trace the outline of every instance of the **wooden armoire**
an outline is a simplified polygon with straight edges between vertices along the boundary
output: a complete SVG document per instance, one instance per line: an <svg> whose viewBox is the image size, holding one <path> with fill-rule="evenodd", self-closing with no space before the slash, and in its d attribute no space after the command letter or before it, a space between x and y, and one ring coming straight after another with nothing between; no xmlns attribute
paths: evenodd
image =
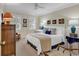
<svg viewBox="0 0 79 59"><path fill-rule="evenodd" d="M7 56L16 55L16 29L15 25L7 24L2 24L1 27L1 43L2 41L1 50L1 55L3 56Z"/></svg>

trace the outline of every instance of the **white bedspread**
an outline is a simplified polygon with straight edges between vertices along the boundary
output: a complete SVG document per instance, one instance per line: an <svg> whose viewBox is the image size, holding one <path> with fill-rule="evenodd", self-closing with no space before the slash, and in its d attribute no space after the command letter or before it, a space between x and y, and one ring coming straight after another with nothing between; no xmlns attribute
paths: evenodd
<svg viewBox="0 0 79 59"><path fill-rule="evenodd" d="M30 42L34 45L35 45L38 52L37 51L38 56L42 51L39 39L35 37L34 37L30 34L29 33L26 37L26 42L28 40ZM51 39L51 46L55 45L63 41L62 39L64 39L64 37L59 35L49 35L41 33L40 33L37 34L44 34L42 35L49 36ZM36 34L38 33L31 33L34 35L38 35Z"/></svg>

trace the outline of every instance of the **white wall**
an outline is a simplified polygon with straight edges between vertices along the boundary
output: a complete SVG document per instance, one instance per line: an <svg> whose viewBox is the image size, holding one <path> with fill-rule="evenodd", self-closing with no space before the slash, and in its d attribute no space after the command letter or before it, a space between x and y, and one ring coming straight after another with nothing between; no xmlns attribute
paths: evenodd
<svg viewBox="0 0 79 59"><path fill-rule="evenodd" d="M38 22L36 21L36 17L33 16L30 16L30 15L22 15L22 14L16 14L16 13L12 13L13 16L14 16L12 20L15 20L15 23L19 23L20 24L20 29L19 30L16 30L16 32L21 34L21 39L24 39L25 37L28 33L32 32L32 30L36 29L36 23L35 22ZM23 18L27 19L27 27L23 27ZM18 20L17 19L18 19ZM17 20L17 21L16 21Z"/></svg>
<svg viewBox="0 0 79 59"><path fill-rule="evenodd" d="M27 19L27 27L23 27L23 20L21 20L22 24L21 22L22 27L20 32L22 37L22 39L24 39L28 33L32 32L33 28L34 30L36 26L37 25L33 26L34 25L34 21L36 21L35 17L31 16L22 16L22 19L25 18Z"/></svg>

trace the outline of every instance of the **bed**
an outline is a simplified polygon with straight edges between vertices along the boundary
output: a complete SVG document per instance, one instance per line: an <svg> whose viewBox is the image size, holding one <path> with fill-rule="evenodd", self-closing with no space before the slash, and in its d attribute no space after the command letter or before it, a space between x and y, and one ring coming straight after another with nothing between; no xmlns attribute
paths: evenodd
<svg viewBox="0 0 79 59"><path fill-rule="evenodd" d="M63 39L62 41L63 37L64 36L57 35L59 36L55 35L50 35L42 33L32 33L27 35L25 40L29 43L37 50L37 54L40 55L40 54L42 51L42 50L39 38L32 36L33 35L38 35L39 34L44 35L51 38L51 45L50 52L51 50L51 49L55 48L58 44L63 44Z"/></svg>

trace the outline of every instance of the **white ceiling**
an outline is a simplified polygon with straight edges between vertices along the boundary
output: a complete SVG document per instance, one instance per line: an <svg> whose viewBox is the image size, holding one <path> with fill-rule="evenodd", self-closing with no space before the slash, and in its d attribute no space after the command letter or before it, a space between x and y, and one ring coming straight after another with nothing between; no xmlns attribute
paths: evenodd
<svg viewBox="0 0 79 59"><path fill-rule="evenodd" d="M66 8L76 5L77 4L69 3L38 3L41 7L45 7L43 8L41 8L35 9L35 3L15 3L17 4L13 3L4 4L6 3L2 4L6 10L7 10L11 11L15 13L27 15L28 13L28 15L39 16L48 14L52 12L53 12Z"/></svg>

